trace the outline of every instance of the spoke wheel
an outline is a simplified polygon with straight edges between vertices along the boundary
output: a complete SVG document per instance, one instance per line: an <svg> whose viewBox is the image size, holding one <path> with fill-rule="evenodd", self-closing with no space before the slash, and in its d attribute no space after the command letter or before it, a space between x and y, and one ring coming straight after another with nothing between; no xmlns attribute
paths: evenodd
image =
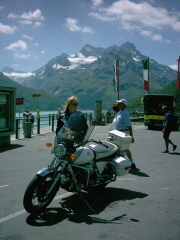
<svg viewBox="0 0 180 240"><path fill-rule="evenodd" d="M24 205L25 210L30 213L37 213L41 211L47 207L51 202L55 196L57 192L58 188L57 186L54 187L52 191L48 194L47 193L51 186L53 182L53 174L51 173L43 177L39 176L38 175L34 177L28 186L24 195L23 203Z"/></svg>

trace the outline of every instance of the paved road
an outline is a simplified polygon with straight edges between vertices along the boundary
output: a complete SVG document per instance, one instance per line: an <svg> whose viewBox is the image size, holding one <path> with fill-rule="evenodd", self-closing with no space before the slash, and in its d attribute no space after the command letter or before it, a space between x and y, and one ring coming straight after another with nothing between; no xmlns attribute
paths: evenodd
<svg viewBox="0 0 180 240"><path fill-rule="evenodd" d="M180 132L173 132L171 135L172 140L178 144L176 151L169 154L164 154L160 151L164 149L164 144L161 132L148 130L141 124L133 124L135 143L130 146L137 166L137 170L132 170L129 174L108 185L103 192L95 195L87 196L87 198L92 207L96 210L95 214L89 211L82 200L76 195L68 193L61 189L57 194L55 199L47 209L47 211L37 219L25 212L22 202L24 192L29 182L38 170L48 165L52 156L50 153L50 149L45 147L45 143L49 141L53 142L54 138L54 133L42 134L28 139L16 140L12 142L12 146L0 151L0 218L0 240L42 240L75 240L99 240L103 239L110 240L115 239L138 240L142 239L165 240L175 240L180 239L179 222L179 202L180 198L179 189L180 184L179 180L180 158ZM91 136L97 139L106 136L109 126L104 127L96 126L94 131Z"/></svg>

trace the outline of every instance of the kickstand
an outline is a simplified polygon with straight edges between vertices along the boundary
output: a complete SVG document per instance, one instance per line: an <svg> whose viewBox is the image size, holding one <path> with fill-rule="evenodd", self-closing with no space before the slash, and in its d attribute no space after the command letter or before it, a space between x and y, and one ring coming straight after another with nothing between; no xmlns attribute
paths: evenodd
<svg viewBox="0 0 180 240"><path fill-rule="evenodd" d="M95 211L89 204L86 200L82 195L81 193L78 193L84 201L90 210L95 213Z"/></svg>

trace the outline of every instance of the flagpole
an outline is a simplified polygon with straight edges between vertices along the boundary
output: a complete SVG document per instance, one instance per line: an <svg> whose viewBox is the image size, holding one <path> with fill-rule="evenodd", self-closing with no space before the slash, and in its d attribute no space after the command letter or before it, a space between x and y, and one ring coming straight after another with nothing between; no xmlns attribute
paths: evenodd
<svg viewBox="0 0 180 240"><path fill-rule="evenodd" d="M180 55L178 61L177 59L178 65L177 75L176 84L176 90L179 91L180 91Z"/></svg>
<svg viewBox="0 0 180 240"><path fill-rule="evenodd" d="M150 73L149 69L150 71L149 66L149 56L148 59L148 94L150 94L150 89L149 76L149 71Z"/></svg>
<svg viewBox="0 0 180 240"><path fill-rule="evenodd" d="M117 69L118 73L117 78L117 82L118 96L118 101L119 99L119 60L117 60Z"/></svg>
<svg viewBox="0 0 180 240"><path fill-rule="evenodd" d="M115 77L116 85L116 89L118 93L118 101L119 99L119 60L116 60L115 65Z"/></svg>
<svg viewBox="0 0 180 240"><path fill-rule="evenodd" d="M114 74L113 83L115 91L117 91L118 95L118 101L119 99L119 60L115 60L115 63L113 64Z"/></svg>

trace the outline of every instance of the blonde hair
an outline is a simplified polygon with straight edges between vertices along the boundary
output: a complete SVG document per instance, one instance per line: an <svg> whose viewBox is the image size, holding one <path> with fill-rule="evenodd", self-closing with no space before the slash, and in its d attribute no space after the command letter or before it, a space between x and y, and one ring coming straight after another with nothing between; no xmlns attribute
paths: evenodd
<svg viewBox="0 0 180 240"><path fill-rule="evenodd" d="M69 97L66 101L64 113L69 113L69 106L73 101L77 101L77 97L73 96Z"/></svg>

